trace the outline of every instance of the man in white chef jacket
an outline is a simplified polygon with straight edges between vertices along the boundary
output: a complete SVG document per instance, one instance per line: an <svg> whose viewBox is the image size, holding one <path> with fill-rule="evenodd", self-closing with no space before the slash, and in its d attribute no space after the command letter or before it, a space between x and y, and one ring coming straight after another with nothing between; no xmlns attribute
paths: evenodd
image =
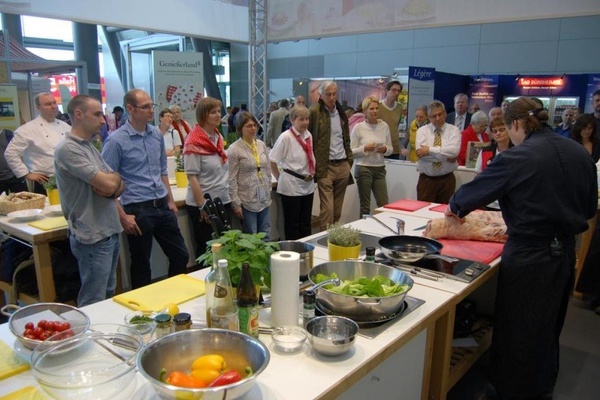
<svg viewBox="0 0 600 400"><path fill-rule="evenodd" d="M68 124L56 118L58 107L54 96L44 91L35 97L35 105L39 113L38 117L18 128L15 133L5 152L6 161L17 178L24 178L33 183L33 191L42 194L46 194L43 184L50 176L54 175L54 150L56 146L72 128Z"/></svg>

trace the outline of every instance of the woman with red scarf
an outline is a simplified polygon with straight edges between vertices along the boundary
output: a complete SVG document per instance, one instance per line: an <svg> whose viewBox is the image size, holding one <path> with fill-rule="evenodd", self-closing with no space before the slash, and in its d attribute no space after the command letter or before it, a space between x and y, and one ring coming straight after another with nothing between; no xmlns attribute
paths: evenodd
<svg viewBox="0 0 600 400"><path fill-rule="evenodd" d="M205 201L204 194L209 193L212 198L219 197L225 205L230 222L231 220L231 202L229 194L229 167L222 137L218 130L221 119L221 101L210 97L200 99L196 108L197 124L186 139L184 147L184 165L188 181L186 200L186 207L193 227L196 244L196 257L204 253L206 248L206 242L211 240L213 231L207 213L204 209Z"/></svg>
<svg viewBox="0 0 600 400"><path fill-rule="evenodd" d="M314 192L316 185L314 181L315 163L311 133L307 130L309 122L309 111L305 106L297 105L290 112L291 127L280 135L270 153L271 171L277 180L277 192L281 195L283 208L285 240L294 240L311 235L311 217Z"/></svg>

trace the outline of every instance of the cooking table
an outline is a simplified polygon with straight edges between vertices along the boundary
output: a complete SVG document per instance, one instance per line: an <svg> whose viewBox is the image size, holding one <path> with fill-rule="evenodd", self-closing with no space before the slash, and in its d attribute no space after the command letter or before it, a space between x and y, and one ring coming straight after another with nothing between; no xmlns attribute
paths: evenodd
<svg viewBox="0 0 600 400"><path fill-rule="evenodd" d="M32 304L40 301L45 302L51 302L55 300L56 294L51 262L51 258L50 243L67 239L67 227L60 228L46 231L30 226L28 222L21 222L15 219L12 219L4 215L0 215L0 231L12 237L29 244L33 248L34 264L38 288L38 296L33 296L22 293L19 294L19 300L26 304ZM184 207L184 201L186 192L185 188L171 187L178 208ZM0 291L9 293L12 289L12 284L0 280ZM1 296L0 303L4 303L4 293L0 293ZM49 213L45 212L41 215L47 217ZM126 264L122 258L122 265Z"/></svg>
<svg viewBox="0 0 600 400"><path fill-rule="evenodd" d="M424 304L406 316L391 323L386 330L372 339L357 336L353 351L338 357L325 357L314 353L307 344L302 352L295 354L283 354L274 349L270 336L260 334L260 340L267 345L271 353L270 365L257 379L257 383L244 398L248 400L268 399L308 399L361 398L375 394L377 398L389 397L390 388L402 387L402 398L410 399L427 398L428 377L423 374L431 366L430 353L426 348L429 339L432 335L436 320L445 314L447 306L451 301L454 294L415 284L410 295L425 300ZM94 323L121 323L129 309L111 300L107 300L82 308ZM30 370L1 381L0 397L27 385L36 385ZM191 314L194 320L202 323L205 317L204 308L204 296L180 305L180 310ZM138 390L132 399L156 399L148 383L138 373ZM9 332L7 323L0 326L0 338L10 346L14 346L16 338ZM202 278L206 271L195 271L191 276Z"/></svg>

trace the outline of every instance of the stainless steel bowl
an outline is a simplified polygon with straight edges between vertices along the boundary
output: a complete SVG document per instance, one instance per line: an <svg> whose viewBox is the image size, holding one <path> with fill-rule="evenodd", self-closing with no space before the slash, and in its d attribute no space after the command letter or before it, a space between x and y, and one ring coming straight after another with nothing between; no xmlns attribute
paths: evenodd
<svg viewBox="0 0 600 400"><path fill-rule="evenodd" d="M175 400L184 398L208 400L235 399L241 397L250 390L255 383L256 377L262 373L270 361L270 354L266 346L258 340L248 335L234 331L218 329L191 329L177 332L160 338L144 347L140 352L137 359L137 366L140 373L149 381L156 392L161 399ZM168 374L173 370L189 371L194 360L198 357L207 354L218 354L224 357L227 367L242 372L249 365L252 369L252 375L236 383L219 387L199 389L182 388L170 385L159 380L161 369L165 368Z"/></svg>
<svg viewBox="0 0 600 400"><path fill-rule="evenodd" d="M89 328L90 322L89 317L83 312L77 308L66 304L58 303L37 303L20 308L11 314L9 321L9 329L26 348L33 349L37 346L43 343L47 345L57 344L51 338L45 341L29 339L23 336L26 323L31 322L36 326L40 320L57 321L66 321L70 323L71 327L70 331L73 333L73 338L82 334Z"/></svg>
<svg viewBox="0 0 600 400"><path fill-rule="evenodd" d="M333 292L322 287L317 289L317 305L333 314L344 316L359 321L368 321L384 320L390 316L396 314L403 306L404 298L413 285L413 279L403 272L395 268L376 263L356 261L338 261L324 263L316 266L309 272L309 280L314 283L317 275L321 273L330 276L333 272L342 280L352 280L363 277L372 278L379 275L389 278L397 284L408 284L408 289L404 292L385 297L373 297L369 298L345 295Z"/></svg>
<svg viewBox="0 0 600 400"><path fill-rule="evenodd" d="M305 278L313 267L313 255L315 246L309 243L302 242L298 241L280 241L279 243L281 251L291 251L296 252L300 254L300 264L299 273L300 277Z"/></svg>
<svg viewBox="0 0 600 400"><path fill-rule="evenodd" d="M311 319L308 323L306 327L311 344L314 350L321 354L328 356L336 356L344 354L352 348L359 328L355 322L348 318L337 316L322 316Z"/></svg>

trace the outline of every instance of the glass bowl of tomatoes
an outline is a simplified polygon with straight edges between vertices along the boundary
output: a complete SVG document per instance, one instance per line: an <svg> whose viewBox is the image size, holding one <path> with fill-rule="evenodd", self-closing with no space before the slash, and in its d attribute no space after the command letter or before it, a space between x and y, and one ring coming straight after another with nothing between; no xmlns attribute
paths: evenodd
<svg viewBox="0 0 600 400"><path fill-rule="evenodd" d="M38 303L19 308L11 314L9 321L9 329L25 347L32 350L39 345L43 344L46 348L70 337L81 335L89 328L90 322L89 317L77 308L66 304L58 303Z"/></svg>

